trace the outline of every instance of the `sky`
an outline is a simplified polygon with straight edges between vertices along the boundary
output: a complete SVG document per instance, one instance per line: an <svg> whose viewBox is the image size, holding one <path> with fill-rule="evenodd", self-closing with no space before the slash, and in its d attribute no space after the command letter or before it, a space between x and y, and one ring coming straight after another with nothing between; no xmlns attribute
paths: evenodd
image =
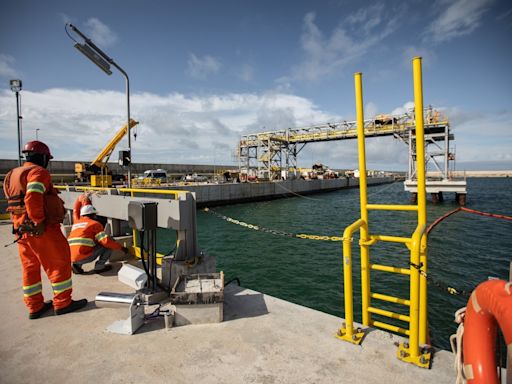
<svg viewBox="0 0 512 384"><path fill-rule="evenodd" d="M129 74L131 114L140 123L132 140L133 162L145 163L237 164L236 149L241 136L245 134L355 119L354 72L362 72L366 119L382 113L400 113L412 105L413 92L411 59L415 56L423 57L424 103L440 110L449 118L455 138L456 169L496 170L512 168L512 2L503 0L365 1L328 0L302 1L239 0L197 1L154 0L150 1L122 0L54 1L2 0L0 19L0 159L17 159L16 99L9 86L9 79L22 79L21 104L23 142L37 138L48 144L56 160L92 160L126 121L125 79L116 68L109 77L73 47L74 41L83 42L77 34L66 34L65 23L72 23L91 39ZM350 140L308 144L299 154L298 165L306 167L321 162L333 168L357 168L357 142ZM394 138L367 138L368 169L403 170L407 168L408 147ZM128 146L126 138L115 150Z"/></svg>

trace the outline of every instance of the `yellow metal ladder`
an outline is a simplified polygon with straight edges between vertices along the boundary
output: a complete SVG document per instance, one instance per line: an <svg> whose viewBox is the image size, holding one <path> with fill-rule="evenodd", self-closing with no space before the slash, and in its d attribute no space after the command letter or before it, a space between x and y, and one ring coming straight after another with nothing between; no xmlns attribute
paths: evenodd
<svg viewBox="0 0 512 384"><path fill-rule="evenodd" d="M343 237L343 257L345 322L338 331L337 337L355 344L360 344L364 336L364 331L354 327L352 269L352 235L358 228L360 232L361 279L362 324L368 327L372 326L402 334L408 337L410 341L400 343L397 352L397 358L427 369L430 365L431 355L429 348L425 348L427 336L427 283L425 278L427 269L426 205L425 172L425 155L421 58L416 56L413 60L413 69L415 112L416 150L418 192L417 205L398 205L368 204L367 197L366 164L362 83L362 73L355 73L355 88L360 181L360 203L361 217L345 229ZM395 211L417 211L417 225L411 237L405 237L369 234L368 210ZM410 282L408 299L372 292L370 288L370 270L408 275ZM370 263L370 247L380 241L404 244L410 252L409 269ZM402 314L378 308L373 305L372 299L404 305L409 308L409 314ZM378 315L400 320L408 324L408 328L372 320L372 314Z"/></svg>

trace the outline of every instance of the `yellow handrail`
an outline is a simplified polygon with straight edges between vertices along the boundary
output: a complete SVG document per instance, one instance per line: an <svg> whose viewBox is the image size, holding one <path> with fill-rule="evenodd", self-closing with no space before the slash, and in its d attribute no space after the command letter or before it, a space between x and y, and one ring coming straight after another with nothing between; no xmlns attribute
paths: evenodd
<svg viewBox="0 0 512 384"><path fill-rule="evenodd" d="M367 204L365 137L361 73L354 74L355 86L360 181L360 203L361 217L345 229L343 240L343 264L344 282L345 324L338 330L337 337L358 345L364 337L364 331L353 329L352 245L352 235L355 230L360 229L361 283L362 325L377 327L409 336L409 343L400 343L397 353L399 359L424 368L429 368L431 354L420 349L420 345L426 343L427 291L425 274L427 266L426 208L424 136L421 58L417 57L413 59L415 107L416 152L418 188L417 205ZM368 210L403 211L417 211L417 225L411 237L395 236L369 233ZM406 246L410 252L409 269L370 263L369 247L380 241L398 243ZM400 298L370 291L370 270L402 274L410 277L409 298ZM372 306L370 299L374 299L409 306L408 316ZM408 323L408 329L372 319L371 314L389 317Z"/></svg>
<svg viewBox="0 0 512 384"><path fill-rule="evenodd" d="M340 328L337 333L337 337L355 344L360 344L364 335L364 333L353 328L353 298L352 275L352 264L351 245L353 232L366 225L365 220L359 219L346 228L343 235L343 262L344 284L344 301L346 317L345 318L345 325Z"/></svg>

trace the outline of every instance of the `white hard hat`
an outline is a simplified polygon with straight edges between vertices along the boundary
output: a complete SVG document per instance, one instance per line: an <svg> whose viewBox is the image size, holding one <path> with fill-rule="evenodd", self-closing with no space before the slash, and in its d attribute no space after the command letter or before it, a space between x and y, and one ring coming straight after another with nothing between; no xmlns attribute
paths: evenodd
<svg viewBox="0 0 512 384"><path fill-rule="evenodd" d="M83 216L95 214L97 213L97 210L91 205L84 205L80 210L80 216Z"/></svg>

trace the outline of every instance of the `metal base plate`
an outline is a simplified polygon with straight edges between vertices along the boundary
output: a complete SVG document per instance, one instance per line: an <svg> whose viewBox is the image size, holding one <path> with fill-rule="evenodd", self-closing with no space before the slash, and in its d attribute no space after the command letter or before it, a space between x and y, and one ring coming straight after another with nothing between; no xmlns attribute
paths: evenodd
<svg viewBox="0 0 512 384"><path fill-rule="evenodd" d="M365 334L365 332L358 328L354 328L352 331L352 335L349 335L346 328L342 327L343 328L340 328L336 334L337 338L351 343L357 345L361 344Z"/></svg>
<svg viewBox="0 0 512 384"><path fill-rule="evenodd" d="M405 362L410 363L422 368L429 369L431 363L432 357L432 353L429 351L424 353L423 354L420 347L420 354L417 356L413 356L410 354L409 345L406 343L400 343L397 352L397 358Z"/></svg>

